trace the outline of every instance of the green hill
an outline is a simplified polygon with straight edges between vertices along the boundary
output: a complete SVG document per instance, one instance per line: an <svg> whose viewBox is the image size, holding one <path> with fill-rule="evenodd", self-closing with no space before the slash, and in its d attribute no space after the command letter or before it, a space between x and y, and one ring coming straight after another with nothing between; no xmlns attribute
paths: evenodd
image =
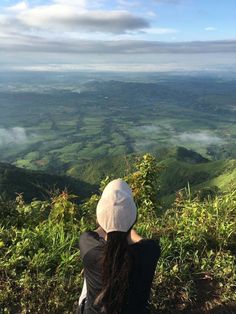
<svg viewBox="0 0 236 314"><path fill-rule="evenodd" d="M57 189L63 190L66 186L70 192L78 195L82 198L90 196L92 192L96 191L101 180L108 176L112 178L118 177L122 177L131 172L135 171L135 162L139 156L131 154L129 155L112 156L91 161L85 161L69 168L66 173L67 176L59 176L47 174L42 172L23 169L4 163L0 163L0 193L12 198L18 193L24 192L25 201L30 200L35 197L41 199L49 196L49 191ZM160 171L158 179L157 192L157 197L161 202L164 207L168 207L175 199L176 192L188 186L189 185L193 193L213 194L217 191L226 191L235 185L236 179L236 160L225 160L211 161L191 150L181 147L175 147L170 149L163 149L156 153Z"/></svg>
<svg viewBox="0 0 236 314"><path fill-rule="evenodd" d="M118 177L122 177L134 168L134 163L137 156L131 154L129 155L108 156L106 157L90 161L86 161L77 165L73 166L67 170L66 174L77 179L79 178L82 180L91 184L99 184L101 180L107 176Z"/></svg>
<svg viewBox="0 0 236 314"><path fill-rule="evenodd" d="M174 200L176 191L184 188L189 184L192 192L197 192L207 188L212 191L226 191L234 186L236 181L236 160L225 160L213 161L205 163L197 164L190 164L185 162L179 161L174 158L169 158L159 163L162 168L160 175L159 180L161 187L160 191L160 195L163 201L168 205Z"/></svg>
<svg viewBox="0 0 236 314"><path fill-rule="evenodd" d="M158 196L165 207L170 205L174 199L177 191L184 188L189 184L192 191L197 192L208 188L209 193L214 192L218 190L222 191L226 191L234 185L236 181L236 160L222 160L212 161L191 150L181 147L175 147L170 149L162 149L156 153L158 165L161 169L158 181L159 188L157 188L158 192ZM95 161L88 161L70 168L67 172L68 175L78 179L79 178L84 181L91 184L99 184L100 181L107 176L116 177L122 177L129 172L134 170L134 166L137 155L132 154L125 156L123 155L119 156L102 158Z"/></svg>
<svg viewBox="0 0 236 314"><path fill-rule="evenodd" d="M121 177L130 172L134 170L134 166L135 162L139 155L131 154L126 155L109 156L94 160L86 161L83 162L71 167L67 171L67 175L75 178L79 178L84 181L90 183L94 184L98 184L105 176ZM205 163L210 161L194 151L187 149L183 147L173 147L159 150L156 154L158 159L161 161L164 160L169 160L169 158L173 158L177 161L184 162L188 164Z"/></svg>
<svg viewBox="0 0 236 314"><path fill-rule="evenodd" d="M5 163L0 163L0 194L10 199L15 198L17 193L23 193L25 201L29 201L33 199L33 198L42 199L48 198L52 191L55 191L56 189L63 190L66 188L71 193L78 195L80 199L86 198L89 195L96 190L95 186L77 179L70 178L65 176L60 176L47 174L43 172L37 171L28 170L16 167L12 165Z"/></svg>

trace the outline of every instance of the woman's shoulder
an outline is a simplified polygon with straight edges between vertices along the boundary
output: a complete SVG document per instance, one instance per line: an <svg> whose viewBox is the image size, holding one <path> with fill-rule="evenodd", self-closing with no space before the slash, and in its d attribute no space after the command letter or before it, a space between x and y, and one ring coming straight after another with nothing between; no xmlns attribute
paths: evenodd
<svg viewBox="0 0 236 314"><path fill-rule="evenodd" d="M101 241L101 239L98 234L94 231L86 231L82 233L79 238L79 245L80 253L82 257L90 250L102 244Z"/></svg>
<svg viewBox="0 0 236 314"><path fill-rule="evenodd" d="M132 247L138 247L141 251L145 251L145 254L150 252L153 255L157 255L158 258L160 256L161 251L159 242L158 238L157 240L146 238L142 238L141 240L133 244L132 243Z"/></svg>
<svg viewBox="0 0 236 314"><path fill-rule="evenodd" d="M92 239L90 238L96 239L98 238L98 234L96 232L92 231L88 230L90 231L85 231L79 235L81 236L79 237L80 241L86 241L88 239Z"/></svg>

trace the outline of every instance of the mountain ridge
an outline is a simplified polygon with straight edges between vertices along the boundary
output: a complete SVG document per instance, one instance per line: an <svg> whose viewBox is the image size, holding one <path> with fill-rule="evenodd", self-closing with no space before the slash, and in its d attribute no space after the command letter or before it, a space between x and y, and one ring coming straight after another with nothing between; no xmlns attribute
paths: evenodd
<svg viewBox="0 0 236 314"><path fill-rule="evenodd" d="M0 195L3 195L7 198L14 199L17 194L23 193L24 198L26 201L30 201L34 198L40 199L44 199L50 197L50 194L54 192L58 189L60 190L68 189L69 192L77 195L82 199L87 197L87 195L92 193L96 190L95 186L77 179L71 178L67 176L62 176L50 174L42 171L31 170L17 167L13 165L6 163L0 162Z"/></svg>

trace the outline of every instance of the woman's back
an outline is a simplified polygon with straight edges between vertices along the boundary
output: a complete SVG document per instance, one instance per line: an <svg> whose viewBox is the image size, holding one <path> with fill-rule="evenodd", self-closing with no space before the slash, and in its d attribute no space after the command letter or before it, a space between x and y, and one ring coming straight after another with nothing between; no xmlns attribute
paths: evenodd
<svg viewBox="0 0 236 314"><path fill-rule="evenodd" d="M143 239L138 242L129 245L130 252L132 257L132 266L129 277L129 284L125 302L121 311L121 314L129 314L133 313L138 314L144 314L149 313L148 303L150 292L152 282L157 262L160 255L160 247L155 241L148 239ZM102 288L102 268L101 261L103 257L106 241L95 232L91 231L89 232L84 232L80 237L80 252L84 267L84 271L87 285L87 300L85 310L85 314L101 313L101 308L93 304L95 300Z"/></svg>

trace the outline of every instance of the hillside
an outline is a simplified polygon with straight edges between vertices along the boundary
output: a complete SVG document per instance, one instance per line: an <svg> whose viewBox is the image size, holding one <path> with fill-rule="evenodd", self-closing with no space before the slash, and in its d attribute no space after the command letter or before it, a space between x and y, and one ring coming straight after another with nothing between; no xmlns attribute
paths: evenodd
<svg viewBox="0 0 236 314"><path fill-rule="evenodd" d="M16 193L23 193L26 201L32 200L33 198L44 199L50 194L49 192L56 189L63 190L67 187L70 192L76 194L82 199L90 196L93 192L97 191L101 180L108 176L111 178L122 177L135 170L135 164L139 156L132 154L102 158L95 161L86 161L70 168L67 171L67 176L60 176L48 174L44 172L22 169L6 163L0 163L0 193L4 194L10 198L15 198ZM171 205L175 198L176 192L190 185L192 193L211 194L219 191L226 191L234 186L236 181L236 160L225 160L211 161L191 150L181 147L174 148L157 152L157 164L160 169L156 189L157 198L161 205L165 208Z"/></svg>
<svg viewBox="0 0 236 314"><path fill-rule="evenodd" d="M125 155L109 156L89 161L85 161L69 168L66 173L69 176L80 179L92 184L98 184L104 177L109 176L116 177L123 176L133 170L136 159L141 156L137 154L129 154ZM187 149L183 147L173 147L171 148L163 148L157 151L155 155L160 162L165 161L171 159L181 162L185 164L200 164L209 162L210 161L198 153L192 150Z"/></svg>
<svg viewBox="0 0 236 314"><path fill-rule="evenodd" d="M96 161L92 160L93 161L86 161L77 165L73 166L67 170L66 174L77 179L79 178L82 180L91 184L99 184L101 180L107 176L116 177L122 177L131 170L133 170L134 165L137 155L130 154L128 155L109 156L102 158L96 159Z"/></svg>
<svg viewBox="0 0 236 314"><path fill-rule="evenodd" d="M165 207L170 205L174 198L177 191L184 188L189 184L192 191L196 192L203 189L210 188L212 192L219 190L222 191L226 191L234 185L236 181L236 160L223 160L211 161L191 150L181 147L176 147L169 149L162 149L156 153L158 165L161 169L158 180L158 197ZM95 162L91 161L85 162L76 166L72 167L67 171L67 175L80 179L91 184L99 184L100 181L107 176L114 177L121 177L134 169L135 160L139 156L132 154L126 156L122 155L113 157L108 157L99 159Z"/></svg>
<svg viewBox="0 0 236 314"><path fill-rule="evenodd" d="M161 257L158 263L152 286L151 309L151 314L204 313L235 313L235 308L230 305L236 301L236 262L235 258L236 248L236 189L229 191L208 199L201 200L190 195L181 195L170 208L161 215L156 197L156 185L162 170L153 156L146 154L136 163L134 172L128 173L125 178L134 192L135 201L138 206L138 218L135 228L144 238L151 238L161 244ZM70 314L75 313L76 306L83 282L82 265L78 248L80 234L86 230L94 230L96 225L96 217L95 210L99 195L95 194L89 199L78 204L73 202L73 197L65 192L46 201L35 200L27 205L21 197L15 202L1 202L0 237L0 308L5 313L65 313ZM192 168L202 165L192 163ZM216 164L211 171L215 173ZM201 164L206 166L209 162ZM103 181L101 188L105 187ZM221 171L227 171L223 167Z"/></svg>
<svg viewBox="0 0 236 314"><path fill-rule="evenodd" d="M223 192L236 187L236 160L222 160L203 163L192 164L177 160L173 157L160 161L159 165L162 169L159 177L160 189L160 196L163 202L168 206L174 200L176 191L180 190L189 185L192 193L202 192L204 189L208 189L208 193L219 191Z"/></svg>
<svg viewBox="0 0 236 314"><path fill-rule="evenodd" d="M61 176L51 175L43 172L37 171L28 170L16 167L12 165L5 163L0 163L0 194L10 199L15 198L17 193L23 193L25 201L29 201L33 199L33 198L42 199L48 198L51 193L57 189L61 191L65 189L65 188L71 193L78 195L80 199L86 198L90 194L95 191L95 187L90 184L77 179L70 178L65 176Z"/></svg>

